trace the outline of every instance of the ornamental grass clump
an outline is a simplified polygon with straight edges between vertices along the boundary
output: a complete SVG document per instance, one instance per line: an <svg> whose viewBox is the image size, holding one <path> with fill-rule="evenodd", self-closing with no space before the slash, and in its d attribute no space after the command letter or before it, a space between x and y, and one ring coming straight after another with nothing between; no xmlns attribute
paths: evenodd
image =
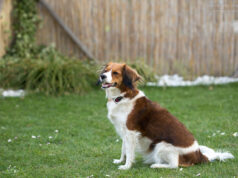
<svg viewBox="0 0 238 178"><path fill-rule="evenodd" d="M38 53L37 59L28 59L30 58L10 60L6 59L1 61L0 66L0 79L1 87L6 88L19 88L28 90L33 91L37 91L53 95L59 95L67 93L83 93L88 91L94 88L97 79L97 75L95 71L96 65L87 61L83 61L76 59L69 58L62 55L58 52L52 47L43 48L43 51Z"/></svg>

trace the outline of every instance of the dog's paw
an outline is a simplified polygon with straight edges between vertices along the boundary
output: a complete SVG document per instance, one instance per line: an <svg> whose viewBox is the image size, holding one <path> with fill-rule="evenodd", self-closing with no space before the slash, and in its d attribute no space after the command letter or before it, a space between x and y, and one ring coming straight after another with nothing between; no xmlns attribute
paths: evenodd
<svg viewBox="0 0 238 178"><path fill-rule="evenodd" d="M122 162L124 160L118 159L114 159L113 162L114 164L118 164Z"/></svg>
<svg viewBox="0 0 238 178"><path fill-rule="evenodd" d="M120 170L126 170L130 169L131 166L129 165L122 165L117 168Z"/></svg>

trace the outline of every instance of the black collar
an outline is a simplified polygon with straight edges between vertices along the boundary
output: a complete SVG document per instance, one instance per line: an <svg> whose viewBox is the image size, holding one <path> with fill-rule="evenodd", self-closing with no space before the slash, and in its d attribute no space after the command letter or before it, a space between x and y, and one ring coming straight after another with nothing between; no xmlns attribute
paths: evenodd
<svg viewBox="0 0 238 178"><path fill-rule="evenodd" d="M114 99L113 99L115 103L116 103L120 102L123 98L123 96L120 96L118 97Z"/></svg>

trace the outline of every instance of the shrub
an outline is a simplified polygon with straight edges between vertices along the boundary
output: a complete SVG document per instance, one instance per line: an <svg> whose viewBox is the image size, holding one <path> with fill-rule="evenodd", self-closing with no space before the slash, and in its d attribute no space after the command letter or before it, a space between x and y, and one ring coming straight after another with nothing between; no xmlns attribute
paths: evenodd
<svg viewBox="0 0 238 178"><path fill-rule="evenodd" d="M31 59L27 58L23 59L14 58L9 56L0 62L0 79L1 87L8 88L20 88L29 90L34 91L39 91L48 94L58 95L68 93L68 92L75 93L82 93L92 89L95 85L97 78L95 70L97 65L91 63L87 61L83 61L69 58L64 56L59 53L52 47L48 47L46 48L42 48L40 52L37 53L36 59Z"/></svg>

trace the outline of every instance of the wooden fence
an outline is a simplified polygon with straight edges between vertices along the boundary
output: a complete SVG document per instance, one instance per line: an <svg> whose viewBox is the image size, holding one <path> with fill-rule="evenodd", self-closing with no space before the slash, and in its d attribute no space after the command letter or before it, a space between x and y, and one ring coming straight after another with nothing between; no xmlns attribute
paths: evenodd
<svg viewBox="0 0 238 178"><path fill-rule="evenodd" d="M54 11L91 52L98 60L104 63L111 60L143 60L152 67L158 74L171 73L177 73L187 76L195 76L204 74L217 75L231 75L238 66L238 0L131 0L50 0L44 0L50 5ZM38 5L39 13L43 20L42 26L38 32L38 43L48 44L55 43L57 48L65 54L72 55L82 58L82 54L78 47L62 29L43 6Z"/></svg>
<svg viewBox="0 0 238 178"><path fill-rule="evenodd" d="M0 0L0 57L2 57L5 53L6 49L8 46L10 42L11 32L11 16L12 4L12 0Z"/></svg>

